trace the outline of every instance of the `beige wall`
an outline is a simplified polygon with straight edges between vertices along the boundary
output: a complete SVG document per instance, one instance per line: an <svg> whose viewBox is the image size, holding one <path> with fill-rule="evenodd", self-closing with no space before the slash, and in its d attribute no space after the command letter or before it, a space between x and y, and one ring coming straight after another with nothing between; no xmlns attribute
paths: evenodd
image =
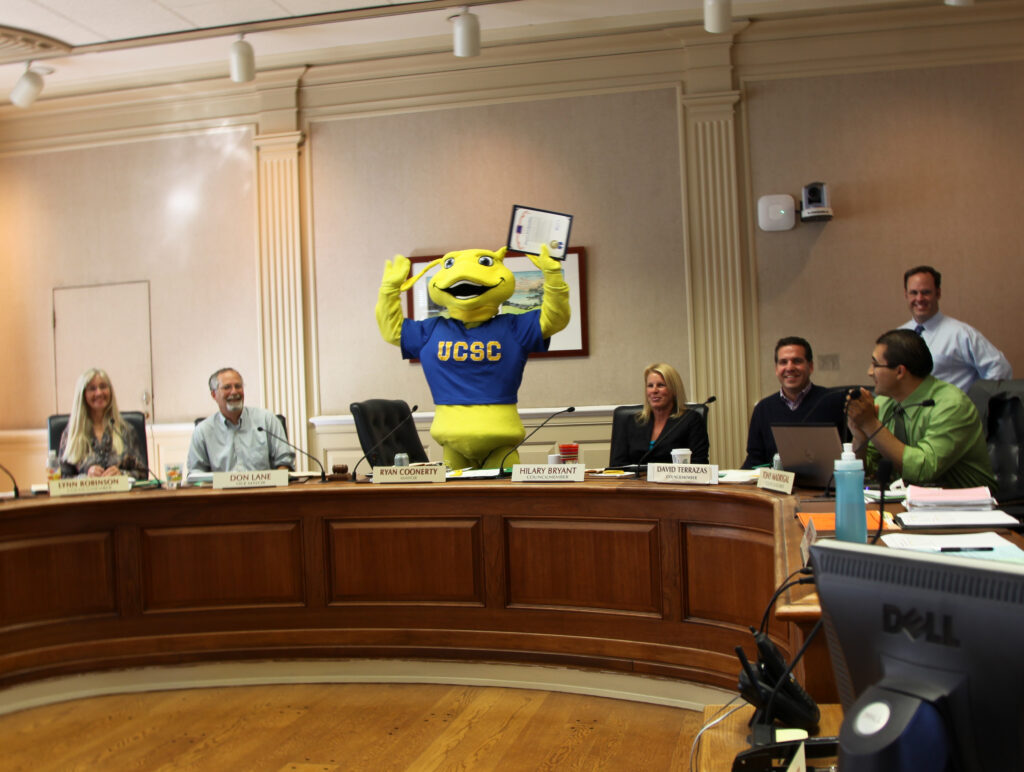
<svg viewBox="0 0 1024 772"><path fill-rule="evenodd" d="M573 213L572 244L587 247L590 357L534 360L528 365L519 398L522 406L622 403L642 398L642 367L653 361L672 361L688 381L686 283L683 262L678 118L674 88L453 109L314 123L311 132L313 199L322 413L346 413L350 402L377 396L400 397L432 410L430 395L419 366L403 362L398 349L382 341L372 314L384 263L395 254L428 255L469 247L497 248L505 242L513 203Z"/></svg>
<svg viewBox="0 0 1024 772"><path fill-rule="evenodd" d="M46 416L55 411L52 288L150 280L154 409L158 422L186 421L215 409L205 385L208 374L226 362L249 374L250 398L259 401L256 268L252 131L233 129L60 151L0 157L0 321L5 343L0 349L0 369L8 375L0 380L0 430L44 427ZM118 329L94 329L88 332L118 347ZM89 318L77 322L88 329Z"/></svg>
<svg viewBox="0 0 1024 772"><path fill-rule="evenodd" d="M827 353L839 354L839 371L817 371L815 380L826 385L864 382L874 339L911 318L902 295L902 271L925 262L943 273L942 310L977 327L1006 354L1019 376L1024 376L1024 343L1013 324L1022 288L1020 268L1024 247L1020 202L1024 193L1024 62L1004 63L755 82L747 85L745 101L750 139L753 199L772 192L799 195L804 183L826 181L836 219L827 223L799 223L792 232L757 233L755 241L759 295L760 347L767 354L782 335L797 334L808 337L818 358ZM777 389L769 355L762 362L762 391Z"/></svg>

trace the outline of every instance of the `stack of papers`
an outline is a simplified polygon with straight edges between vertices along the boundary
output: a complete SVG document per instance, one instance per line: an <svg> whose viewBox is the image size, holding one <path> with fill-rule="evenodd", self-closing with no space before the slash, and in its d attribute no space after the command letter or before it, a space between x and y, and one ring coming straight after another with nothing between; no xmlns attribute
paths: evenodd
<svg viewBox="0 0 1024 772"><path fill-rule="evenodd" d="M895 515L896 521L905 529L967 529L987 527L1015 528L1021 523L1015 518L1002 511L993 509L981 510L948 510L928 508L920 508Z"/></svg>
<svg viewBox="0 0 1024 772"><path fill-rule="evenodd" d="M891 548L955 555L966 557L1024 562L1024 551L1011 542L999 535L992 532L936 535L932 534L914 534L898 533L882 535L882 541Z"/></svg>
<svg viewBox="0 0 1024 772"><path fill-rule="evenodd" d="M989 510L994 507L995 501L988 487L982 486L973 488L957 489L934 488L911 485L907 488L906 505L908 510L928 508L943 510Z"/></svg>

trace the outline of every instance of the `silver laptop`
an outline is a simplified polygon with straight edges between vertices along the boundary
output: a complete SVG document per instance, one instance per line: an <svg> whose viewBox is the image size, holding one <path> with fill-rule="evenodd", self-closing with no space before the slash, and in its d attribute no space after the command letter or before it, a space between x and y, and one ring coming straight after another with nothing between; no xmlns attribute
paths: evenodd
<svg viewBox="0 0 1024 772"><path fill-rule="evenodd" d="M817 488L826 488L833 473L834 463L841 456L842 446L838 430L834 423L775 423L771 427L784 470L796 473L795 483L798 487Z"/></svg>

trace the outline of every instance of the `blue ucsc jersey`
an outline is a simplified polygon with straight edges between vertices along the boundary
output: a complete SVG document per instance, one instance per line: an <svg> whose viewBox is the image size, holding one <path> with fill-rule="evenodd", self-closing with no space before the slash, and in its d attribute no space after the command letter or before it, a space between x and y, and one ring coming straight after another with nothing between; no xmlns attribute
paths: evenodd
<svg viewBox="0 0 1024 772"><path fill-rule="evenodd" d="M521 314L500 314L476 327L468 328L460 321L444 317L435 317L422 321L404 320L401 330L401 349L404 358L420 358L435 405L515 404L528 354L547 350L549 341L543 338L540 327L540 309Z"/></svg>

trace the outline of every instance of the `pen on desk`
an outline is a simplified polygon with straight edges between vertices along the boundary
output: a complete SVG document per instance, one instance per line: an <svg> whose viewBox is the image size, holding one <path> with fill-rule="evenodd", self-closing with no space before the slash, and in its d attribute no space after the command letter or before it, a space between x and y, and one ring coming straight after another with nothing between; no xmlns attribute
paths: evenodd
<svg viewBox="0 0 1024 772"><path fill-rule="evenodd" d="M987 551L993 551L995 547L989 546L967 547L940 547L938 552L953 552L951 553L962 552Z"/></svg>

